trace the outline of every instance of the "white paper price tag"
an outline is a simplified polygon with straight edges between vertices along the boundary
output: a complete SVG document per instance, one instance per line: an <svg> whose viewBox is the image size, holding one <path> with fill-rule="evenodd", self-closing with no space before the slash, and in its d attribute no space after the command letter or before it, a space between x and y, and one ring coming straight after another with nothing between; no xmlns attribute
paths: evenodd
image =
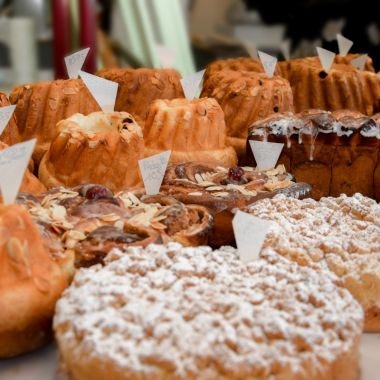
<svg viewBox="0 0 380 380"><path fill-rule="evenodd" d="M162 68L171 68L175 65L176 56L175 52L170 48L166 46L158 44L156 44L156 51L157 57Z"/></svg>
<svg viewBox="0 0 380 380"><path fill-rule="evenodd" d="M337 38L339 53L342 56L346 56L353 44L353 41L350 40L343 36L342 34L338 33L337 36Z"/></svg>
<svg viewBox="0 0 380 380"><path fill-rule="evenodd" d="M201 85L205 71L204 69L193 74L181 79L180 82L181 84L186 98L191 100L192 99L199 96L201 89Z"/></svg>
<svg viewBox="0 0 380 380"><path fill-rule="evenodd" d="M283 143L278 143L255 141L249 141L255 160L257 164L257 168L260 170L267 170L271 169L275 167L284 145Z"/></svg>
<svg viewBox="0 0 380 380"><path fill-rule="evenodd" d="M36 138L28 141L14 145L1 151L0 152L0 188L4 204L8 204L13 203L17 196L23 177L36 143Z"/></svg>
<svg viewBox="0 0 380 380"><path fill-rule="evenodd" d="M258 54L266 74L269 78L273 77L275 70L277 62L277 58L260 51L258 51Z"/></svg>
<svg viewBox="0 0 380 380"><path fill-rule="evenodd" d="M364 70L365 64L368 56L366 55L368 54L366 54L359 56L359 57L352 60L351 60L350 64L354 66L355 67L360 70Z"/></svg>
<svg viewBox="0 0 380 380"><path fill-rule="evenodd" d="M258 54L257 47L255 43L247 40L243 40L242 43L247 52L251 58L257 59L258 58Z"/></svg>
<svg viewBox="0 0 380 380"><path fill-rule="evenodd" d="M318 47L316 47L317 52L322 66L324 70L328 73L334 61L336 54L328 50Z"/></svg>
<svg viewBox="0 0 380 380"><path fill-rule="evenodd" d="M160 188L165 172L171 154L171 150L139 160L139 166L141 174L143 179L145 189L147 195L154 195L159 193Z"/></svg>
<svg viewBox="0 0 380 380"><path fill-rule="evenodd" d="M285 39L285 40L281 42L280 46L281 52L282 52L285 59L286 60L290 60L291 53L290 55L291 47L291 40L289 39Z"/></svg>
<svg viewBox="0 0 380 380"><path fill-rule="evenodd" d="M78 78L79 72L81 70L87 56L89 52L90 48L86 48L70 55L64 58L69 78L72 79Z"/></svg>
<svg viewBox="0 0 380 380"><path fill-rule="evenodd" d="M11 105L9 106L5 106L0 108L0 135L1 135L8 124L13 114L16 107L16 105Z"/></svg>
<svg viewBox="0 0 380 380"><path fill-rule="evenodd" d="M266 236L272 224L272 222L258 218L252 215L239 211L238 210L233 219L232 223L236 242L239 255L242 262L247 263L251 261L259 259L260 252Z"/></svg>
<svg viewBox="0 0 380 380"><path fill-rule="evenodd" d="M115 104L118 88L118 83L93 75L83 71L79 71L79 75L101 108L105 112L110 112L114 111Z"/></svg>

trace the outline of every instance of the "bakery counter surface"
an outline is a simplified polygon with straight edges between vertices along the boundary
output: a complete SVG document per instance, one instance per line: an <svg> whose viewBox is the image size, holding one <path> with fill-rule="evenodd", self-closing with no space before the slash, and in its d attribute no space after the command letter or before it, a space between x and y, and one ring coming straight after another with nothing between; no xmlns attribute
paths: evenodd
<svg viewBox="0 0 380 380"><path fill-rule="evenodd" d="M55 345L51 345L33 353L22 356L18 358L9 359L0 361L0 380L66 380L68 379L57 371L58 355ZM362 371L361 380L379 380L378 367L378 361L380 353L380 334L373 334L367 333L363 334L361 351Z"/></svg>

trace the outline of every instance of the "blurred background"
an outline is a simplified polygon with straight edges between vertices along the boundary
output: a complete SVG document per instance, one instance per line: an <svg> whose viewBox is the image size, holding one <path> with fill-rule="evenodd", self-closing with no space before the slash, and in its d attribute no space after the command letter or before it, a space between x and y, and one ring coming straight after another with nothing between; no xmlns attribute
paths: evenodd
<svg viewBox="0 0 380 380"><path fill-rule="evenodd" d="M243 56L256 56L257 48L282 59L315 55L315 46L322 46L337 53L336 33L340 33L355 42L350 52L368 53L374 61L376 70L380 70L380 18L377 13L375 1L329 0L279 1L259 0L75 0L0 0L0 89L8 93L14 85L41 80L67 77L63 57L84 47L92 47L83 69L93 73L102 68L116 66L147 67L161 67L164 60L181 71L185 75L203 68L208 62L220 58Z"/></svg>

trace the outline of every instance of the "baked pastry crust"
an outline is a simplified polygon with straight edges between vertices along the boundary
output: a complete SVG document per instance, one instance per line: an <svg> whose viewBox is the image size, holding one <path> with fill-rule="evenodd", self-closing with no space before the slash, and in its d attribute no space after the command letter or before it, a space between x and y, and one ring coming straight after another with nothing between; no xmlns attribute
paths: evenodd
<svg viewBox="0 0 380 380"><path fill-rule="evenodd" d="M123 68L113 68L101 70L98 74L101 77L118 83L119 85L115 108L116 111L123 111L131 113L143 128L150 104L157 99L171 99L184 97L183 91L180 82L181 77L178 71L173 69L159 69L141 68L137 69Z"/></svg>
<svg viewBox="0 0 380 380"><path fill-rule="evenodd" d="M237 162L236 154L232 148L226 146L226 127L223 112L218 104L214 99L207 98L187 100L189 99L157 100L152 103L147 118L144 130L145 152L146 157L168 150L172 151L170 158L170 163L179 163L193 161L200 161L213 163L225 166L234 166Z"/></svg>
<svg viewBox="0 0 380 380"><path fill-rule="evenodd" d="M318 110L310 110L297 114L292 113L272 115L265 119L257 121L250 127L248 140L253 140L277 142L284 142L284 147L279 158L279 162L285 165L286 169L296 177L297 181L306 182L312 184L312 191L311 196L316 199L329 195L338 196L342 193L352 195L357 192L380 200L380 184L377 180L377 174L379 165L380 125L375 119L355 111L343 110L333 112ZM255 164L251 149L248 141L247 146L247 160L249 164Z"/></svg>
<svg viewBox="0 0 380 380"><path fill-rule="evenodd" d="M37 227L24 207L18 205L0 206L0 290L0 357L3 358L15 356L25 352L31 351L45 344L51 337L51 321L54 311L55 303L63 290L68 285L67 279L59 266L52 259L45 247Z"/></svg>
<svg viewBox="0 0 380 380"><path fill-rule="evenodd" d="M19 86L15 87L10 95L10 102L16 105L15 114L17 121L18 130L23 141L36 137L37 142L33 157L38 165L43 155L48 149L52 140L56 134L55 126L60 121L67 118L76 113L88 114L100 110L99 106L81 79L69 79L67 80L58 80L41 82Z"/></svg>
<svg viewBox="0 0 380 380"><path fill-rule="evenodd" d="M171 242L168 246L151 245L145 249L132 247L123 252L115 251L109 256L105 267L96 266L78 272L72 285L58 302L54 323L55 332L63 364L72 380L77 380L110 378L120 380L135 378L175 380L279 379L286 380L357 380L359 376L359 350L363 313L359 305L346 290L334 284L329 273L314 271L291 262L268 250L263 258L245 265L239 260L237 251L228 246L214 252L208 247L185 248Z"/></svg>
<svg viewBox="0 0 380 380"><path fill-rule="evenodd" d="M286 79L276 76L269 78L265 74L246 71L239 71L223 70L211 76L204 82L201 96L207 96L216 99L220 105L224 113L227 130L227 144L234 147L240 160L244 160L246 140L248 132L248 127L256 120L261 119L274 112L282 112L293 111L293 97L290 85Z"/></svg>
<svg viewBox="0 0 380 380"><path fill-rule="evenodd" d="M210 235L209 244L215 247L234 243L234 236L232 228L233 209L242 208L261 199L274 196L279 193L302 198L307 196L310 192L310 186L303 183L296 184L286 172L283 166L273 170L264 172L255 171L252 167L234 168L242 172L240 178L236 181L229 176L229 169L215 165L195 162L176 165L172 165L167 168L160 192L173 197L186 204L197 204L207 207L212 213L214 217L214 225Z"/></svg>
<svg viewBox="0 0 380 380"><path fill-rule="evenodd" d="M309 266L317 270L328 269L334 273L353 296L362 306L365 312L365 318L364 331L380 332L380 251L380 206L376 201L356 193L352 198L342 195L337 198L329 197L323 198L318 202L311 199L299 200L279 196L272 199L267 199L252 205L248 208L248 212L260 218L273 221L274 225L268 232L263 248L269 247L284 256L302 265Z"/></svg>
<svg viewBox="0 0 380 380"><path fill-rule="evenodd" d="M51 147L42 160L39 169L39 179L49 188L64 186L69 187L86 183L100 183L115 191L121 190L129 186L134 186L141 183L138 166L138 160L144 157L144 144L141 129L129 113L123 112L96 112L85 116L81 114L76 114L58 123L57 127L58 133L51 143Z"/></svg>

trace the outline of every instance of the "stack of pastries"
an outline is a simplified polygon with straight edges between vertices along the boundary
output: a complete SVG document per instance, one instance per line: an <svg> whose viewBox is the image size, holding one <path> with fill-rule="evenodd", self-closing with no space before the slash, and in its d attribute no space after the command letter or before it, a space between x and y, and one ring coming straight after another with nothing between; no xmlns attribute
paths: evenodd
<svg viewBox="0 0 380 380"><path fill-rule="evenodd" d="M141 379L184 380L208 379L357 380L360 372L359 349L362 330L380 332L380 210L377 202L380 198L380 116L374 113L379 110L380 80L369 58L361 71L349 64L357 56L337 57L329 74L324 72L317 57L280 62L273 77L268 79L259 61L247 58L213 62L207 67L200 99L185 99L178 72L170 69L106 69L97 75L119 83L115 112L103 112L80 78L18 86L8 98L0 93L0 106L16 104L16 111L0 137L0 149L34 137L38 140L15 205L0 205L0 353L1 359L37 349L52 337L52 320L63 366L71 380L112 378L116 380ZM238 209L272 223L257 257L244 264L237 249L222 245L236 246L232 220ZM171 154L158 195L146 195L139 169L139 160L170 150ZM254 141L284 143L277 165L266 170L258 170L249 142Z"/></svg>

